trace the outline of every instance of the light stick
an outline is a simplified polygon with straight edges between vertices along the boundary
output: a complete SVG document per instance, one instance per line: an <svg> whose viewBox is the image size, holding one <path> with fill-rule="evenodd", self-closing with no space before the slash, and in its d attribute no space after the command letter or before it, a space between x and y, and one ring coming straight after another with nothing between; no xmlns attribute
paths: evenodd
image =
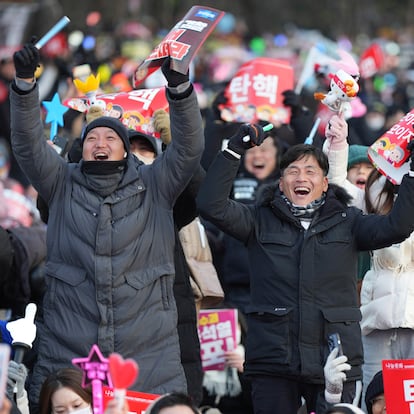
<svg viewBox="0 0 414 414"><path fill-rule="evenodd" d="M263 127L263 131L265 132L269 131L274 128L273 124L269 124L271 123L268 124ZM250 140L250 136L247 135L243 137L243 142L249 142Z"/></svg>
<svg viewBox="0 0 414 414"><path fill-rule="evenodd" d="M315 121L313 126L308 136L303 143L311 145L313 144L313 140L318 127L321 121L321 118L318 117Z"/></svg>
<svg viewBox="0 0 414 414"><path fill-rule="evenodd" d="M70 21L70 19L66 16L64 16L34 45L38 49L42 48L47 42L65 27Z"/></svg>

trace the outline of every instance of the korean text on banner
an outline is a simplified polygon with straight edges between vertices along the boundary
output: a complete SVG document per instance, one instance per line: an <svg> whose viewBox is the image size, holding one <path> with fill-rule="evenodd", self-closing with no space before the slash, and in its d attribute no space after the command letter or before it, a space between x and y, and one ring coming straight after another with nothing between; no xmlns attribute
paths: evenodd
<svg viewBox="0 0 414 414"><path fill-rule="evenodd" d="M279 125L282 123L289 123L290 117L290 109L283 105L283 97L282 92L286 90L293 89L294 83L294 73L293 69L288 62L281 60L270 58L256 58L242 65L225 90L225 95L228 102L219 106L222 120L229 122L245 122L254 123L259 120L266 121L275 125Z"/></svg>
<svg viewBox="0 0 414 414"><path fill-rule="evenodd" d="M193 6L182 19L174 27L151 53L148 58L141 63L136 70L133 77L133 85L136 89L146 78L160 67L167 56L171 56L171 69L184 74L188 71L191 60L224 15L225 12L212 8L203 6Z"/></svg>
<svg viewBox="0 0 414 414"><path fill-rule="evenodd" d="M386 405L386 410L387 414L410 414L414 413L414 360L382 360L383 374L384 390Z"/></svg>
<svg viewBox="0 0 414 414"><path fill-rule="evenodd" d="M225 352L234 350L237 346L237 309L202 309L199 313L199 322L198 326L200 342L203 371L212 370L223 370L225 367Z"/></svg>

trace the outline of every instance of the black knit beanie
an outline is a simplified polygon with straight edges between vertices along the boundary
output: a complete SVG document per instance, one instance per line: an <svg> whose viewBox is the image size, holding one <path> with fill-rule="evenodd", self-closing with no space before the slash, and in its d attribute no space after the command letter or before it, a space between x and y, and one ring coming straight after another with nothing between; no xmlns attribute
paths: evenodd
<svg viewBox="0 0 414 414"><path fill-rule="evenodd" d="M130 142L134 140L133 139L146 141L150 146L156 157L158 154L158 149L156 139L155 137L148 135L136 130L130 129L129 128L128 133L128 134Z"/></svg>
<svg viewBox="0 0 414 414"><path fill-rule="evenodd" d="M128 132L127 128L123 125L121 121L116 118L107 116L103 116L97 118L88 124L84 129L81 135L82 142L83 144L84 139L89 132L93 129L97 127L107 127L113 130L119 135L122 140L124 144L125 150L129 153L130 149L130 145L128 136Z"/></svg>
<svg viewBox="0 0 414 414"><path fill-rule="evenodd" d="M366 391L365 400L368 414L372 413L372 400L379 395L384 394L384 390L383 379L382 371L378 371L375 375L369 384Z"/></svg>

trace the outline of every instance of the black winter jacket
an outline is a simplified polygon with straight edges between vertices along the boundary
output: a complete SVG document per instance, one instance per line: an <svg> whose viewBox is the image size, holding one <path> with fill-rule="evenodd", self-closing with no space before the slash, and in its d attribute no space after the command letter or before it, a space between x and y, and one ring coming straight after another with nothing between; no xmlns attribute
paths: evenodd
<svg viewBox="0 0 414 414"><path fill-rule="evenodd" d="M198 195L198 204L201 215L229 234L245 243L248 249L251 278L251 299L248 312L248 328L245 369L246 375L270 375L287 377L310 383L323 384L323 366L328 355L327 336L335 331L341 335L344 351L352 367L346 378L350 380L360 379L363 359L359 322L361 318L356 289L358 252L362 250L373 250L404 240L414 229L412 212L414 208L414 177L404 177L397 200L389 216L365 215L356 207L347 207L345 193L337 187L329 187L325 203L307 231L303 228L299 220L294 217L275 186L270 188L261 201L252 206L238 203L228 198L240 161L226 158L223 154L218 154L208 171Z"/></svg>

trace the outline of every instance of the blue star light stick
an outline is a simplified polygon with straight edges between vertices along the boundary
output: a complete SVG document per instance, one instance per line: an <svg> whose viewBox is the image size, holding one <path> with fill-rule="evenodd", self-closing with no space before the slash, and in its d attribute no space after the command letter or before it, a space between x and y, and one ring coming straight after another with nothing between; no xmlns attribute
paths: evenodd
<svg viewBox="0 0 414 414"><path fill-rule="evenodd" d="M68 110L69 108L61 104L60 98L57 91L53 97L52 101L43 101L42 103L48 112L45 121L47 123L51 123L50 130L50 139L52 140L57 134L58 129L58 125L63 126L64 125L63 116Z"/></svg>
<svg viewBox="0 0 414 414"><path fill-rule="evenodd" d="M38 49L42 48L47 42L65 27L70 21L70 19L66 16L64 16L34 45Z"/></svg>

